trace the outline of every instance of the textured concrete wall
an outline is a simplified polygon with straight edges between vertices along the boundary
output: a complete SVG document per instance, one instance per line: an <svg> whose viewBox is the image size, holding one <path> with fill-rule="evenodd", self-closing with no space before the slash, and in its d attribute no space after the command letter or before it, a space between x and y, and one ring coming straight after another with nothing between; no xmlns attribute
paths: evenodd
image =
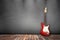
<svg viewBox="0 0 60 40"><path fill-rule="evenodd" d="M44 0L24 0L26 1L22 0L1 0L1 4L0 2L1 8L0 6L1 10L0 8L1 13L0 18L0 32L3 33L1 32L10 33L39 33L41 28L41 27L40 23L43 22L43 16L44 18L43 14L44 2ZM60 16L58 6L57 4L59 4L57 0L48 0L48 5L47 3L48 8L47 19L47 23L51 25L50 26L51 33L60 33L59 30L60 26L60 22L59 19L60 21Z"/></svg>

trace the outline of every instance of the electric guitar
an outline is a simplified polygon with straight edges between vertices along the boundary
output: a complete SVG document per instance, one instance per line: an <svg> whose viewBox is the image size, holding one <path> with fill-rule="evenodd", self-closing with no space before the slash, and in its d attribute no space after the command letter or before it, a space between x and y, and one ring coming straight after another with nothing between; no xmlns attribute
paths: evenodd
<svg viewBox="0 0 60 40"><path fill-rule="evenodd" d="M47 25L46 17L47 11L47 7L45 7L44 10L44 24L42 21L41 26L42 28L40 32L41 35L48 36L50 35L49 25Z"/></svg>

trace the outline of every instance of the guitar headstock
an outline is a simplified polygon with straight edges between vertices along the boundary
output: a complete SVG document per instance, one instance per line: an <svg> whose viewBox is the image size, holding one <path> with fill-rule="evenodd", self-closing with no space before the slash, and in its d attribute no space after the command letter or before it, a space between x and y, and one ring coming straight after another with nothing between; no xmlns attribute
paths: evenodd
<svg viewBox="0 0 60 40"><path fill-rule="evenodd" d="M48 9L47 11L47 7L44 8L44 13L47 13Z"/></svg>

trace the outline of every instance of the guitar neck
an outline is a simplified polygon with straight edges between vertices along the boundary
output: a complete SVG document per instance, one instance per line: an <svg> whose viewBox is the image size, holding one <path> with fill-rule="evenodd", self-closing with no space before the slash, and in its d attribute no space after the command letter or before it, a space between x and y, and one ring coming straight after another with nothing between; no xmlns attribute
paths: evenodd
<svg viewBox="0 0 60 40"><path fill-rule="evenodd" d="M46 26L47 24L46 15L48 10L47 9L47 0L44 0L44 5L45 3L44 7L45 5L44 10L44 22Z"/></svg>
<svg viewBox="0 0 60 40"><path fill-rule="evenodd" d="M46 14L48 13L44 13L44 21L45 25L47 25Z"/></svg>
<svg viewBox="0 0 60 40"><path fill-rule="evenodd" d="M44 10L44 22L46 26L47 24L47 20L46 15L47 17L46 13L47 15L47 7L45 7Z"/></svg>

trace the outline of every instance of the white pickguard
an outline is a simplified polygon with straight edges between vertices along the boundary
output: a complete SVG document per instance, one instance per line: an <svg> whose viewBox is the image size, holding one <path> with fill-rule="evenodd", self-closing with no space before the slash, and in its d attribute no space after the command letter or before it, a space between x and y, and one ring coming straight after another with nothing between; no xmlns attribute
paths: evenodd
<svg viewBox="0 0 60 40"><path fill-rule="evenodd" d="M43 31L49 33L49 28L48 30L49 26L50 25L46 26L44 25Z"/></svg>

